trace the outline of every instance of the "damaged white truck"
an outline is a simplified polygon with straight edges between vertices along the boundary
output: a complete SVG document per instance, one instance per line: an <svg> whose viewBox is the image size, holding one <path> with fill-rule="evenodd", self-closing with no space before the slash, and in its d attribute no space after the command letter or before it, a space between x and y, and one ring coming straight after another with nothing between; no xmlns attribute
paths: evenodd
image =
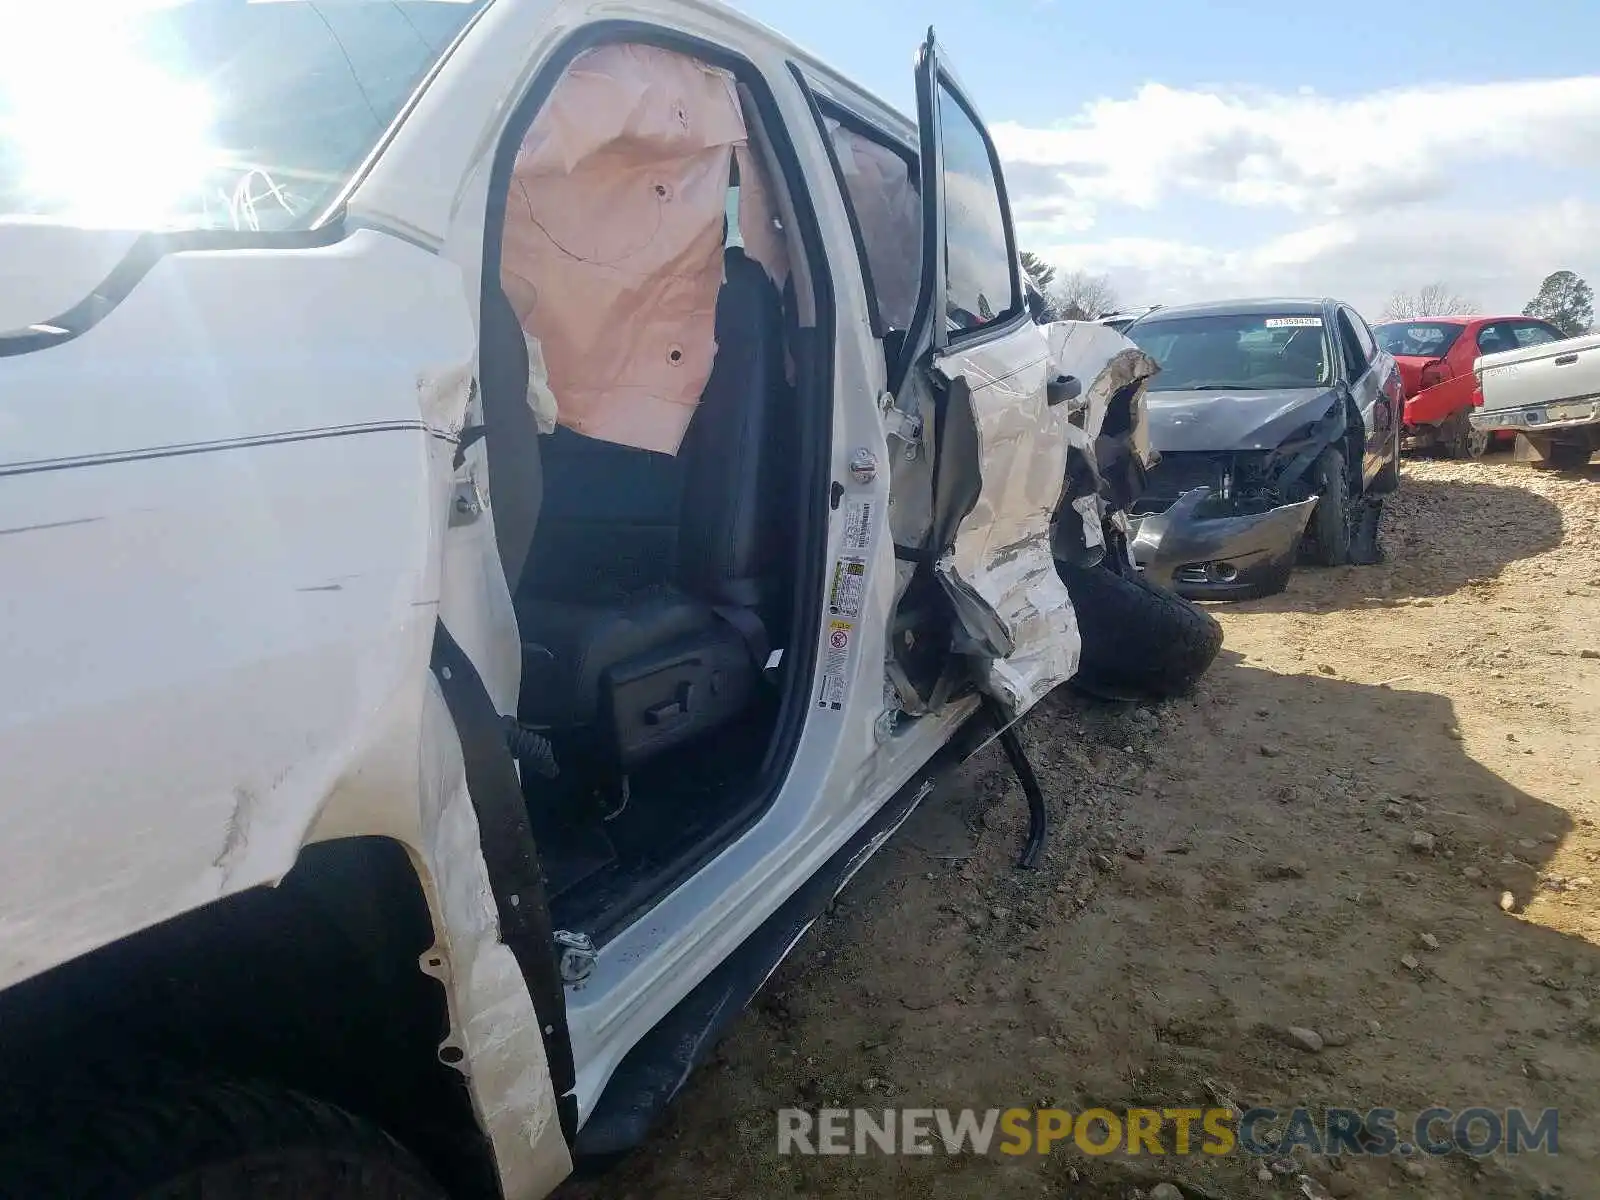
<svg viewBox="0 0 1600 1200"><path fill-rule="evenodd" d="M12 5L0 21L0 563L6 612L0 652L0 1058L0 1196L543 1197L583 1159L602 1161L637 1144L704 1051L847 880L909 814L949 755L1018 717L1075 672L1108 691L1182 687L1217 651L1213 624L1136 576L1122 510L1143 477L1142 392L1154 364L1110 328L1031 323L1002 175L989 135L930 37L916 63L917 123L730 9L689 0L277 3L191 2L101 7L87 23L71 4ZM1034 806L1033 858L1046 810L1014 732L1004 738ZM1174 623L1172 655L1130 652L1170 634L1140 619L1164 612Z"/></svg>

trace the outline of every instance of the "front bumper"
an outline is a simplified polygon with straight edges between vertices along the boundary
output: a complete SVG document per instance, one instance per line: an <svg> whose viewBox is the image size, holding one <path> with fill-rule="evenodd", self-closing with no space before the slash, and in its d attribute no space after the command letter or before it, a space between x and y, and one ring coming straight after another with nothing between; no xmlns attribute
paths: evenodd
<svg viewBox="0 0 1600 1200"><path fill-rule="evenodd" d="M1473 429L1481 431L1494 431L1505 430L1526 433L1569 430L1600 424L1600 397L1589 397L1584 399L1552 402L1501 410L1475 410L1469 417Z"/></svg>
<svg viewBox="0 0 1600 1200"><path fill-rule="evenodd" d="M1250 598L1272 590L1296 560L1305 528L1318 501L1316 497L1256 514L1216 517L1201 515L1199 510L1210 494L1210 488L1200 487L1185 492L1168 510L1139 517L1129 546L1148 579L1191 599L1225 600Z"/></svg>

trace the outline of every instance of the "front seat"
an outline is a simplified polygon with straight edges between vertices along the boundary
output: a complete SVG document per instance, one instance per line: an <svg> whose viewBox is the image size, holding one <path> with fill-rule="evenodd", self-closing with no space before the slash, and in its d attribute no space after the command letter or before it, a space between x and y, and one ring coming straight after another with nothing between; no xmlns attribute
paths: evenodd
<svg viewBox="0 0 1600 1200"><path fill-rule="evenodd" d="M524 661L520 714L523 720L547 728L563 750L563 762L585 762L593 774L621 777L650 758L726 724L748 705L766 667L774 559L782 516L774 507L774 440L767 436L774 405L785 401L781 298L763 269L736 247L727 248L715 317L717 351L711 374L681 446L677 560L671 579L617 598L581 600L526 594L517 600ZM538 573L561 571L561 563L539 560Z"/></svg>

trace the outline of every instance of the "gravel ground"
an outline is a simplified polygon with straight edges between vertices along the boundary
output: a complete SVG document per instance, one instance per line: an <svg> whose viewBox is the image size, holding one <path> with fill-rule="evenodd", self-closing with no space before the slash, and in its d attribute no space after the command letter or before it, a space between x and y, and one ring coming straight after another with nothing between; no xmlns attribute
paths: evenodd
<svg viewBox="0 0 1600 1200"><path fill-rule="evenodd" d="M647 1148L580 1194L599 1198L850 1197L1469 1197L1497 1200L1600 1196L1600 568L1600 467L1558 476L1496 458L1474 464L1413 460L1385 518L1383 566L1297 572L1286 595L1215 610L1226 626L1226 649L1196 695L1154 707L1097 704L1068 693L1048 699L1023 727L1057 819L1044 869L1015 870L1026 808L995 747L950 778L843 895L707 1064ZM781 1107L1184 1106L1223 1099L1238 1106L1560 1107L1560 1154L1486 1160L1304 1157L1264 1181L1260 1159L1193 1157L779 1157L773 1111ZM1320 1051L1296 1045L1290 1027L1317 1032Z"/></svg>

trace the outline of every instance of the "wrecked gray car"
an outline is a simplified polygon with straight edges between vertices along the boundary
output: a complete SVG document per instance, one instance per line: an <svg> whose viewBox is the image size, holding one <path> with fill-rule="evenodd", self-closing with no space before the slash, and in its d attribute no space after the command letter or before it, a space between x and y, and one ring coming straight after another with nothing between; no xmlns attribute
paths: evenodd
<svg viewBox="0 0 1600 1200"><path fill-rule="evenodd" d="M1164 308L1135 321L1126 334L1162 367L1146 392L1154 461L1135 506L1132 551L1148 577L1192 599L1244 599L1282 592L1297 561L1331 565L1378 562L1377 530L1383 496L1398 488L1401 382L1394 359L1378 347L1365 321L1349 306L1332 299L1228 301Z"/></svg>

